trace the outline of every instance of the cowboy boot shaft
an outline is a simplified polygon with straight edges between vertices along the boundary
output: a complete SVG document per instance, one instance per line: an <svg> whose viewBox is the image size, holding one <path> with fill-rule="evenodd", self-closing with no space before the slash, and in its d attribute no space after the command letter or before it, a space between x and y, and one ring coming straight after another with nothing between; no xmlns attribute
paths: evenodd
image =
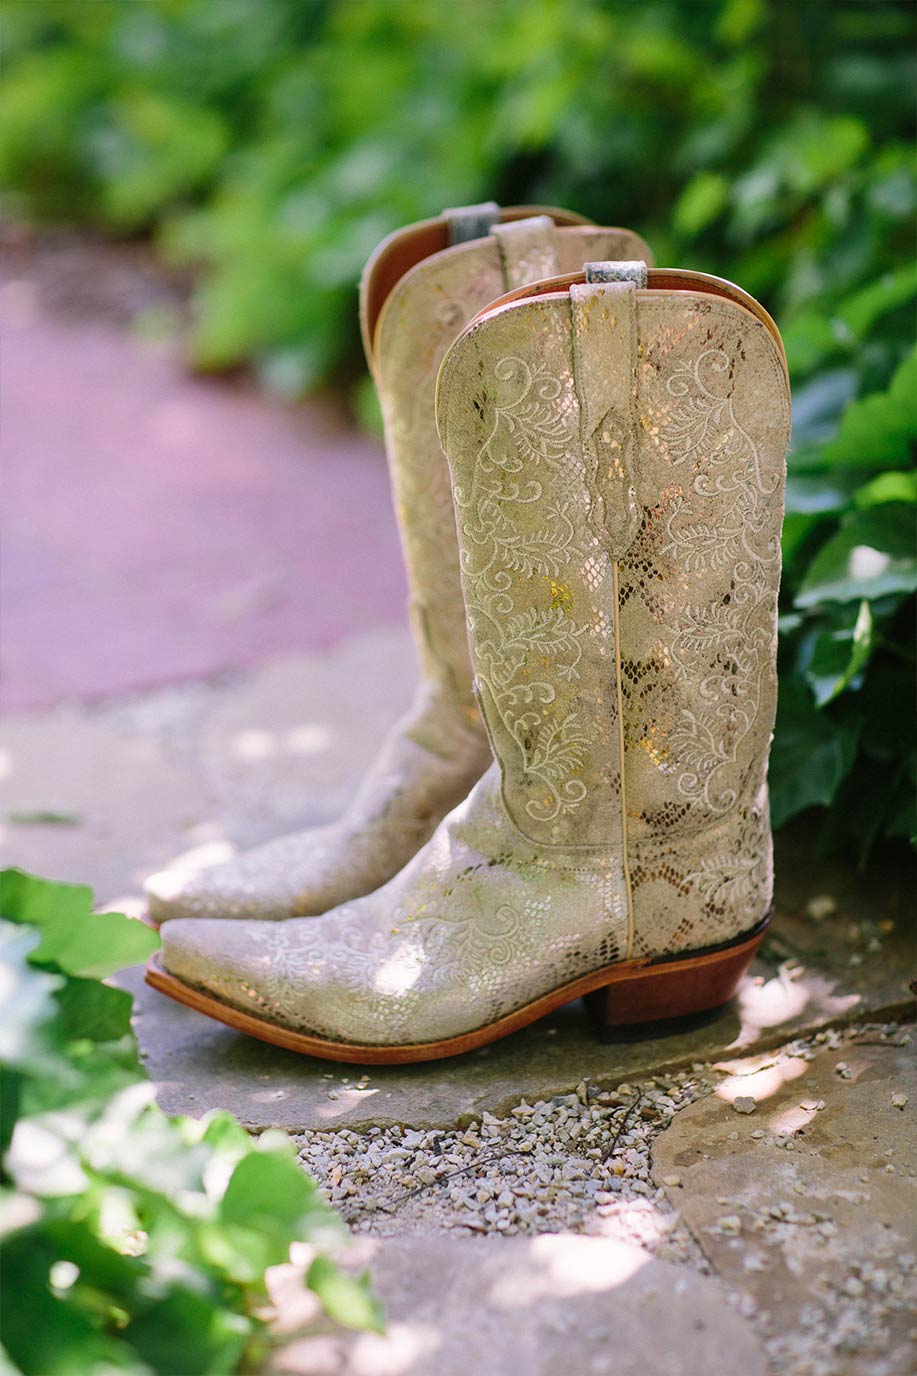
<svg viewBox="0 0 917 1376"><path fill-rule="evenodd" d="M466 719L476 720L449 471L436 430L434 408L436 376L446 351L473 315L502 293L556 273L579 271L590 258L647 254L645 243L630 231L567 223L575 217L557 209L535 214L532 207L500 212L495 205L446 212L436 243L451 239L451 245L426 255L401 274L380 303L392 260L409 253L416 227L388 239L369 263L361 285L361 310L367 354L380 397L391 480L408 578L412 626L423 676L454 695Z"/></svg>
<svg viewBox="0 0 917 1376"><path fill-rule="evenodd" d="M452 470L474 672L482 713L501 769L504 805L515 828L545 854L578 853L585 867L603 857L620 871L629 911L629 955L689 949L732 938L764 917L771 902L771 853L765 778L776 699L776 609L789 405L785 364L774 334L738 293L715 295L711 279L695 278L693 291L656 287L651 273L648 290L628 281L587 283L493 306L457 341L443 369L439 391L439 428Z"/></svg>

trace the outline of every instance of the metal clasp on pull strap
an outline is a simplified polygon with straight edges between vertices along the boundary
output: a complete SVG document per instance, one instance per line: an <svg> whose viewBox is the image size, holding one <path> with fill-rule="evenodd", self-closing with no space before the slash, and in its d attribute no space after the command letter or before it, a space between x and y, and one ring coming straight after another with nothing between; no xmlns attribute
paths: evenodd
<svg viewBox="0 0 917 1376"><path fill-rule="evenodd" d="M641 260L607 260L591 262L584 265L585 281L590 284L601 283L629 282L639 289L645 289L647 285L647 263Z"/></svg>

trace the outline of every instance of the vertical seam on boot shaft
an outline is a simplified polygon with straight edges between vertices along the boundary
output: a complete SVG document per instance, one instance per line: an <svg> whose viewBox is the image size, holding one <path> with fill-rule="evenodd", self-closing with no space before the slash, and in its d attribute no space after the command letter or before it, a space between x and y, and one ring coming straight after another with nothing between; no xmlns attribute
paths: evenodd
<svg viewBox="0 0 917 1376"><path fill-rule="evenodd" d="M625 959L631 959L635 938L632 890L629 866L627 817L628 813L625 764L624 718L620 634L620 605L618 560L611 560L614 605L615 657L615 679L617 730L619 749L622 865L627 907L627 939Z"/></svg>

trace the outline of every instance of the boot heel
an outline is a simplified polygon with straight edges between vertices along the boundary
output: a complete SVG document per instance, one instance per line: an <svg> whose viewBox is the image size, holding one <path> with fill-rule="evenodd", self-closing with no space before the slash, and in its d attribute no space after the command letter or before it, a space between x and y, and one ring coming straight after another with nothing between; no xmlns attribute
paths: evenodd
<svg viewBox="0 0 917 1376"><path fill-rule="evenodd" d="M769 915L753 931L738 941L685 956L667 956L639 966L626 962L618 975L601 988L585 996L587 1008L602 1041L633 1040L687 1030L713 1020L734 996L763 938L770 919Z"/></svg>

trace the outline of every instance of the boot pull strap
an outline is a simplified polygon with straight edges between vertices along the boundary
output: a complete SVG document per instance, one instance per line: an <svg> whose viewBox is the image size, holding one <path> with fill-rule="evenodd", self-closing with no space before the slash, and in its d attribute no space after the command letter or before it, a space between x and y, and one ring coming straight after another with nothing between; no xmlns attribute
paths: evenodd
<svg viewBox="0 0 917 1376"><path fill-rule="evenodd" d="M586 283L570 286L575 381L580 407L581 443L595 500L595 516L601 538L611 559L619 559L630 546L642 522L634 475L639 422L636 403L637 332L636 327L636 290L647 283L645 262L608 262L586 264Z"/></svg>
<svg viewBox="0 0 917 1376"><path fill-rule="evenodd" d="M445 209L441 214L448 227L450 247L475 239L486 237L491 231L493 224L499 220L500 208L496 202L489 201L479 204Z"/></svg>
<svg viewBox="0 0 917 1376"><path fill-rule="evenodd" d="M503 272L505 291L513 290L537 280L559 275L560 267L554 221L548 215L538 215L504 224L495 224L491 231L497 240Z"/></svg>

